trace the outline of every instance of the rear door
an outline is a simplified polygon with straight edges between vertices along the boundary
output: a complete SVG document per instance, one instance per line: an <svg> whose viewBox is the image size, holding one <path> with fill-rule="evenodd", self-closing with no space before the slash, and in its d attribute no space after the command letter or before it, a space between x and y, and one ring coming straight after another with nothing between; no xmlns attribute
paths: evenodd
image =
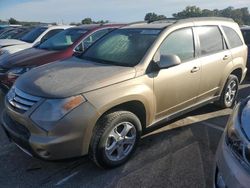
<svg viewBox="0 0 250 188"><path fill-rule="evenodd" d="M199 45L198 43L199 48L198 52L199 56L199 60L201 63L201 82L199 90L198 101L203 101L211 98L219 94L221 81L223 77L223 71L228 63L232 61L232 56L230 50L227 48L225 40L219 27L217 26L198 26L194 28L194 32L197 38Z"/></svg>

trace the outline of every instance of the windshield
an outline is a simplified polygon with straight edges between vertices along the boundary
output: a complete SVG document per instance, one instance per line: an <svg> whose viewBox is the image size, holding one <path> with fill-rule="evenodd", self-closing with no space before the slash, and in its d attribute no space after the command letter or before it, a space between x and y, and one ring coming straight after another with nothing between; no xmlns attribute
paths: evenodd
<svg viewBox="0 0 250 188"><path fill-rule="evenodd" d="M45 31L47 30L47 27L39 27L37 28L36 28L32 30L25 35L19 40L21 40L25 42L32 43Z"/></svg>
<svg viewBox="0 0 250 188"><path fill-rule="evenodd" d="M134 66L138 64L144 56L149 48L153 43L157 37L161 30L157 29L118 29L105 36L90 47L82 56L83 60L84 59L90 60L102 63L115 65L126 66Z"/></svg>
<svg viewBox="0 0 250 188"><path fill-rule="evenodd" d="M38 46L38 48L42 49L53 50L63 50L70 46L71 45L76 41L84 34L88 31L86 30L80 29L74 28L76 29L68 29L61 32L52 37Z"/></svg>

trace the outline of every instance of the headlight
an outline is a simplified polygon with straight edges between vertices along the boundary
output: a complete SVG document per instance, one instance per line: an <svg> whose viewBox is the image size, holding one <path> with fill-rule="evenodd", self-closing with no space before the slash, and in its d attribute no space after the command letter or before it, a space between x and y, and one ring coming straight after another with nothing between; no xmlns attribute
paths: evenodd
<svg viewBox="0 0 250 188"><path fill-rule="evenodd" d="M45 100L37 110L31 115L31 119L39 126L44 129L48 131L52 128L52 124L57 121L59 120L72 110L77 107L81 104L86 101L84 97L80 95L72 97L71 97L64 99L55 99Z"/></svg>
<svg viewBox="0 0 250 188"><path fill-rule="evenodd" d="M239 103L235 108L233 113L230 117L228 123L226 131L226 142L229 147L233 153L237 156L238 159L240 159L242 165L247 168L250 168L250 151L249 142L243 129L242 130L242 126L250 126L245 124L244 123L244 119L245 115L250 113L249 108L250 101L246 106L246 101L243 101L240 106Z"/></svg>
<svg viewBox="0 0 250 188"><path fill-rule="evenodd" d="M8 71L8 76L11 77L15 77L19 76L32 69L32 67L15 67L17 68L13 68Z"/></svg>

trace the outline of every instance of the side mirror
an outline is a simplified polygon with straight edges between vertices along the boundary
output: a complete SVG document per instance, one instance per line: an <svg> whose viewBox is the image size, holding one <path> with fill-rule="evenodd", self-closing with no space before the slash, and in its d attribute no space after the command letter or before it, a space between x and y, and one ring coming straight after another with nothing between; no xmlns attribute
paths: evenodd
<svg viewBox="0 0 250 188"><path fill-rule="evenodd" d="M155 57L154 60L157 64L160 69L168 68L171 67L176 66L180 64L181 64L181 62L180 58L176 55L155 55L159 57Z"/></svg>
<svg viewBox="0 0 250 188"><path fill-rule="evenodd" d="M73 56L78 57L80 57L83 53L83 51L79 51L75 50L73 52Z"/></svg>

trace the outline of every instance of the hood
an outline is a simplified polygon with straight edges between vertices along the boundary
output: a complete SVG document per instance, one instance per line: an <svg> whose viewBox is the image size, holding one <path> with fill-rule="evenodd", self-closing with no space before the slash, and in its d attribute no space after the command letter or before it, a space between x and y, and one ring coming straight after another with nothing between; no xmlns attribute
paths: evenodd
<svg viewBox="0 0 250 188"><path fill-rule="evenodd" d="M31 65L36 65L43 64L47 59L49 57L54 54L59 53L56 51L52 51L35 48L29 48L24 50L23 50L13 54L10 54L8 58L0 58L0 65L3 67L8 69L14 66L18 66Z"/></svg>
<svg viewBox="0 0 250 188"><path fill-rule="evenodd" d="M0 39L0 47L3 47L15 45L26 44L26 42L14 39Z"/></svg>
<svg viewBox="0 0 250 188"><path fill-rule="evenodd" d="M72 58L59 62L42 66L35 68L21 76L16 82L16 87L24 92L28 93L28 94L45 98L64 98L80 94L94 90L127 80L135 77L135 68L131 67L125 67L109 65L101 64L93 62L72 57Z"/></svg>
<svg viewBox="0 0 250 188"><path fill-rule="evenodd" d="M3 58L9 58L9 55L20 51L26 49L33 47L31 46L33 45L29 43L25 43L25 44L16 45L5 47L1 49L0 49L1 51L0 60L1 58L0 62L1 62Z"/></svg>

